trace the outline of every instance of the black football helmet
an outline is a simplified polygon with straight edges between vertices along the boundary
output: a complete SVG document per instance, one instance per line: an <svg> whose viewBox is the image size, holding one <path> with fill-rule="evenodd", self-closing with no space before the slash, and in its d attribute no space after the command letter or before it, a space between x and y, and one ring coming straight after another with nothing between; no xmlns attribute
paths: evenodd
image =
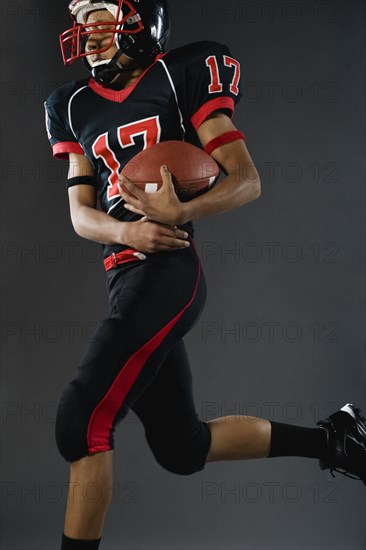
<svg viewBox="0 0 366 550"><path fill-rule="evenodd" d="M153 62L158 54L163 53L170 34L170 19L166 0L110 0L106 1L90 0L73 0L69 5L70 14L74 25L59 36L64 65L68 66L72 65L76 59L82 59L88 69L92 72L93 78L99 82L107 83L112 81L118 74L124 71L133 69L138 65L147 66ZM110 39L105 47L85 52L85 46L90 36L103 33L110 35ZM87 23L87 17L90 12L104 9L108 10L114 17L115 21ZM88 60L88 56L98 54L107 51L114 44L119 48L112 59L99 62L93 66ZM125 67L118 61L122 53L134 60L134 64Z"/></svg>

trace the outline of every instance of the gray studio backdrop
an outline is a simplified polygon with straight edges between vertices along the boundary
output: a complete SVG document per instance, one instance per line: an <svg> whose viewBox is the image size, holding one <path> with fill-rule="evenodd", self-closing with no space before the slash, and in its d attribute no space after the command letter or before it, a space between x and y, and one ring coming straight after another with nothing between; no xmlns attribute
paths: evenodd
<svg viewBox="0 0 366 550"><path fill-rule="evenodd" d="M262 177L262 197L239 210L195 223L196 241L208 285L208 298L203 316L185 340L191 360L197 409L204 420L228 414L248 414L310 427L349 400L366 410L364 344L364 270L365 26L365 3L360 1L170 1L173 23L170 49L191 41L211 39L227 43L242 65L245 93L233 120L247 136L247 146ZM68 27L67 1L2 0L2 141L1 188L3 289L2 298L2 550L49 550L58 548L64 520L69 468L56 449L54 438L55 412L61 389L72 376L98 321L107 314L105 279L99 246L77 237L71 226L65 187L66 163L52 159L44 127L43 100L54 88L71 79L86 76L82 64L67 69L62 66L57 35ZM361 483L320 471L316 460L293 458L209 464L203 472L182 478L164 470L154 461L137 418L130 415L119 427L116 434L114 499L105 524L101 550L134 549L360 550L365 548L365 489Z"/></svg>

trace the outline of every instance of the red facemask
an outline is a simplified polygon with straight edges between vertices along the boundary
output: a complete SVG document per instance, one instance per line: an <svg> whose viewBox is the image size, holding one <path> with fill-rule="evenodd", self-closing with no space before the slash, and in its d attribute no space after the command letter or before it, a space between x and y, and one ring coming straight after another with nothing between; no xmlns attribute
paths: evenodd
<svg viewBox="0 0 366 550"><path fill-rule="evenodd" d="M64 64L68 66L73 65L74 61L92 54L95 55L109 50L116 41L116 38L120 35L132 35L140 32L144 28L139 15L136 10L128 0L119 0L114 3L104 2L96 2L92 3L92 0L74 0L69 4L70 15L74 22L73 26L61 34L59 37L63 60ZM113 8L115 15L115 22L97 22L85 24L86 15L92 11L103 9L108 9L108 5ZM84 51L86 43L89 37L98 34L110 34L110 39L105 47L88 52ZM123 28L127 25L128 29Z"/></svg>

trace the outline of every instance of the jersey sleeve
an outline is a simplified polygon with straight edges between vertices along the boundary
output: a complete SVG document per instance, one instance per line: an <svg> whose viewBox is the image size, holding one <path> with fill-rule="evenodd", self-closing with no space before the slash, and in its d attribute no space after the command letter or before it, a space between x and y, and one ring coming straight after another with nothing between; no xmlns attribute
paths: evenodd
<svg viewBox="0 0 366 550"><path fill-rule="evenodd" d="M64 89L58 89L44 102L45 110L45 118L47 135L53 151L53 156L58 159L68 160L70 152L84 155L84 150L78 142L74 135L69 123L68 112L69 93Z"/></svg>
<svg viewBox="0 0 366 550"><path fill-rule="evenodd" d="M213 111L223 110L232 118L235 107L242 97L241 70L239 61L233 57L227 46L216 42L203 42L190 45L186 51L182 52L180 61L177 65L176 71L177 79L177 90L178 102L181 106L184 118L188 119L195 131Z"/></svg>

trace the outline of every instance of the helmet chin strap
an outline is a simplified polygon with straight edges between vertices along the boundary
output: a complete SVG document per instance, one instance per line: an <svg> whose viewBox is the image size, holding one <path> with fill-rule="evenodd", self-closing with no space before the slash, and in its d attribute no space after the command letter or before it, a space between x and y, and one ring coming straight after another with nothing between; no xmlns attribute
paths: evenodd
<svg viewBox="0 0 366 550"><path fill-rule="evenodd" d="M99 83L103 84L107 84L112 82L119 74L130 71L138 66L136 62L133 64L128 66L124 66L119 60L123 52L120 48L109 62L104 64L101 64L92 68L91 71L94 80Z"/></svg>

